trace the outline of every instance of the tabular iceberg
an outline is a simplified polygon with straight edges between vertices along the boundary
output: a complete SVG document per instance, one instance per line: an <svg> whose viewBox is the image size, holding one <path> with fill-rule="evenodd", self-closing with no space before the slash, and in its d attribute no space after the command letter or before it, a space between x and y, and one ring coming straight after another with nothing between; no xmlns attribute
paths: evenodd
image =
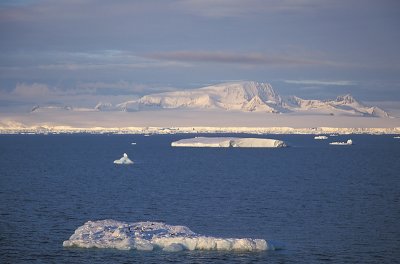
<svg viewBox="0 0 400 264"><path fill-rule="evenodd" d="M352 145L353 143L351 139L350 139L345 142L332 142L328 144L332 145Z"/></svg>
<svg viewBox="0 0 400 264"><path fill-rule="evenodd" d="M253 148L272 148L287 147L286 143L280 140L271 139L255 138L246 138L224 137L196 137L194 138L184 139L177 141L171 143L171 146L176 147L232 147Z"/></svg>
<svg viewBox="0 0 400 264"><path fill-rule="evenodd" d="M133 161L129 159L127 154L125 153L124 153L122 158L119 159L114 161L115 164L133 164Z"/></svg>
<svg viewBox="0 0 400 264"><path fill-rule="evenodd" d="M82 226L76 229L73 235L67 240L62 243L64 247L103 248L111 248L123 250L128 250L132 249L149 251L155 249L173 252L185 250L214 250L237 251L254 251L275 250L274 246L270 243L263 239L237 238L221 238L205 236L195 233L185 226L175 226L157 222L140 222L130 223L113 220L102 220L98 221L88 221Z"/></svg>
<svg viewBox="0 0 400 264"><path fill-rule="evenodd" d="M329 138L326 136L320 135L322 136L315 136L314 139L319 140L324 140Z"/></svg>

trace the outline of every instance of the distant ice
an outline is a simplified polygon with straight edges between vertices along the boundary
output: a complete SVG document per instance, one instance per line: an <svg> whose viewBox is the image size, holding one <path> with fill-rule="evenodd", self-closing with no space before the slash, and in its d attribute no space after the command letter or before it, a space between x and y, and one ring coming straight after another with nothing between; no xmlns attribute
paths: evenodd
<svg viewBox="0 0 400 264"><path fill-rule="evenodd" d="M394 136L395 139L400 139L400 136Z"/></svg>
<svg viewBox="0 0 400 264"><path fill-rule="evenodd" d="M315 136L314 139L319 140L324 140L329 138L326 136L320 135L322 136Z"/></svg>
<svg viewBox="0 0 400 264"><path fill-rule="evenodd" d="M115 164L133 164L133 161L129 159L127 154L125 153L124 153L122 158L119 159L114 161Z"/></svg>
<svg viewBox="0 0 400 264"><path fill-rule="evenodd" d="M274 246L270 243L263 239L239 238L222 238L206 236L195 233L185 226L175 226L157 222L142 222L130 223L113 220L102 220L98 221L88 221L82 226L76 229L73 235L67 240L63 242L63 247L101 248L111 248L123 250L128 250L132 249L150 251L156 249L172 252L187 250L214 250L237 251L254 251L275 250Z"/></svg>
<svg viewBox="0 0 400 264"><path fill-rule="evenodd" d="M286 143L282 141L273 139L251 138L246 138L224 137L196 137L194 138L184 139L177 141L171 143L171 146L176 147L226 147L224 148L231 147L256 148L272 148L287 147Z"/></svg>
<svg viewBox="0 0 400 264"><path fill-rule="evenodd" d="M345 142L332 142L328 144L332 145L352 145L353 143L351 139L350 139Z"/></svg>

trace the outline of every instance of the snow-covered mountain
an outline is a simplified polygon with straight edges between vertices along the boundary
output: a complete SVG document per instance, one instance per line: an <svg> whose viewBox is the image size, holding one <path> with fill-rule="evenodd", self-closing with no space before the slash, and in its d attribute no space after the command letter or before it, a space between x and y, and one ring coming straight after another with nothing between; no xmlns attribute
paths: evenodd
<svg viewBox="0 0 400 264"><path fill-rule="evenodd" d="M142 97L137 101L136 108L140 109L153 108L188 108L215 109L266 112L273 113L277 113L282 105L282 99L273 89L270 84L265 83L247 82L237 82L233 83L225 83L192 90L178 91L155 94L147 95ZM129 105L133 105L132 101Z"/></svg>
<svg viewBox="0 0 400 264"><path fill-rule="evenodd" d="M362 116L389 117L388 113L381 109L377 107L373 107L365 106L359 102L354 99L350 94L342 96L338 96L335 100L312 100L302 99L298 97L294 96L290 97L287 101L287 105L290 110L294 112L308 112L323 113L332 115L339 114Z"/></svg>
<svg viewBox="0 0 400 264"><path fill-rule="evenodd" d="M250 82L235 82L218 84L197 89L168 92L146 95L136 100L128 101L113 106L109 104L106 105L96 106L96 109L102 111L106 110L135 111L154 109L211 109L231 111L278 113L288 113L292 112L301 113L339 115L364 116L389 117L389 115L383 110L377 107L368 107L355 100L351 95L338 96L335 100L313 100L303 99L296 96L292 96L284 100L280 95L276 93L270 84L266 83Z"/></svg>
<svg viewBox="0 0 400 264"><path fill-rule="evenodd" d="M31 108L30 113L45 113L64 112L93 112L96 110L92 108L90 108L74 107L66 105L54 105L51 104L47 105L35 105L35 106Z"/></svg>
<svg viewBox="0 0 400 264"><path fill-rule="evenodd" d="M60 105L36 105L32 107L30 112L36 112L53 111L71 111L74 109L70 106Z"/></svg>
<svg viewBox="0 0 400 264"><path fill-rule="evenodd" d="M275 92L271 85L267 83L261 83L250 81L243 81L218 84L201 88L160 93L146 95L138 99L127 101L117 104L113 104L106 102L99 102L93 109L71 107L62 105L50 106L35 106L31 112L64 111L90 111L105 112L116 111L133 112L145 110L182 109L201 109L246 112L275 113L289 113L329 115L362 116L389 117L388 113L377 107L365 106L356 100L350 95L339 96L333 100L326 100L304 99L294 96L283 99L279 94Z"/></svg>

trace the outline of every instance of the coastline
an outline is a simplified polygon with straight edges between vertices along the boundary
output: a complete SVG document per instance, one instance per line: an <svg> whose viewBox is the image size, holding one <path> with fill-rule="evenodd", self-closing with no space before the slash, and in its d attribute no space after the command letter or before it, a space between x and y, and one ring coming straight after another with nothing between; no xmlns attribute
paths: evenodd
<svg viewBox="0 0 400 264"><path fill-rule="evenodd" d="M78 133L95 134L141 134L145 135L156 134L221 134L229 133L234 134L309 134L315 135L332 134L344 135L355 134L369 134L373 135L394 134L400 134L400 127L388 128L347 128L325 127L302 128L284 127L204 127L200 126L178 127L96 127L88 128L65 126L56 126L45 125L41 126L19 127L4 127L0 128L0 134L74 134Z"/></svg>

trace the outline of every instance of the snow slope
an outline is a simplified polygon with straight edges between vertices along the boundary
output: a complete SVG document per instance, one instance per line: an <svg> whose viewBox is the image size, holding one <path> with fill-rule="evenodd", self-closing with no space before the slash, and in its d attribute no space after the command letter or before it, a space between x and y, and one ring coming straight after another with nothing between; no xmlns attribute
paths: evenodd
<svg viewBox="0 0 400 264"><path fill-rule="evenodd" d="M234 82L232 83L225 83L192 90L178 91L154 94L144 96L137 101L138 109L155 108L196 108L217 109L230 110L253 111L259 111L273 113L277 112L281 105L282 100L278 94L276 94L271 85L266 83L246 82Z"/></svg>

